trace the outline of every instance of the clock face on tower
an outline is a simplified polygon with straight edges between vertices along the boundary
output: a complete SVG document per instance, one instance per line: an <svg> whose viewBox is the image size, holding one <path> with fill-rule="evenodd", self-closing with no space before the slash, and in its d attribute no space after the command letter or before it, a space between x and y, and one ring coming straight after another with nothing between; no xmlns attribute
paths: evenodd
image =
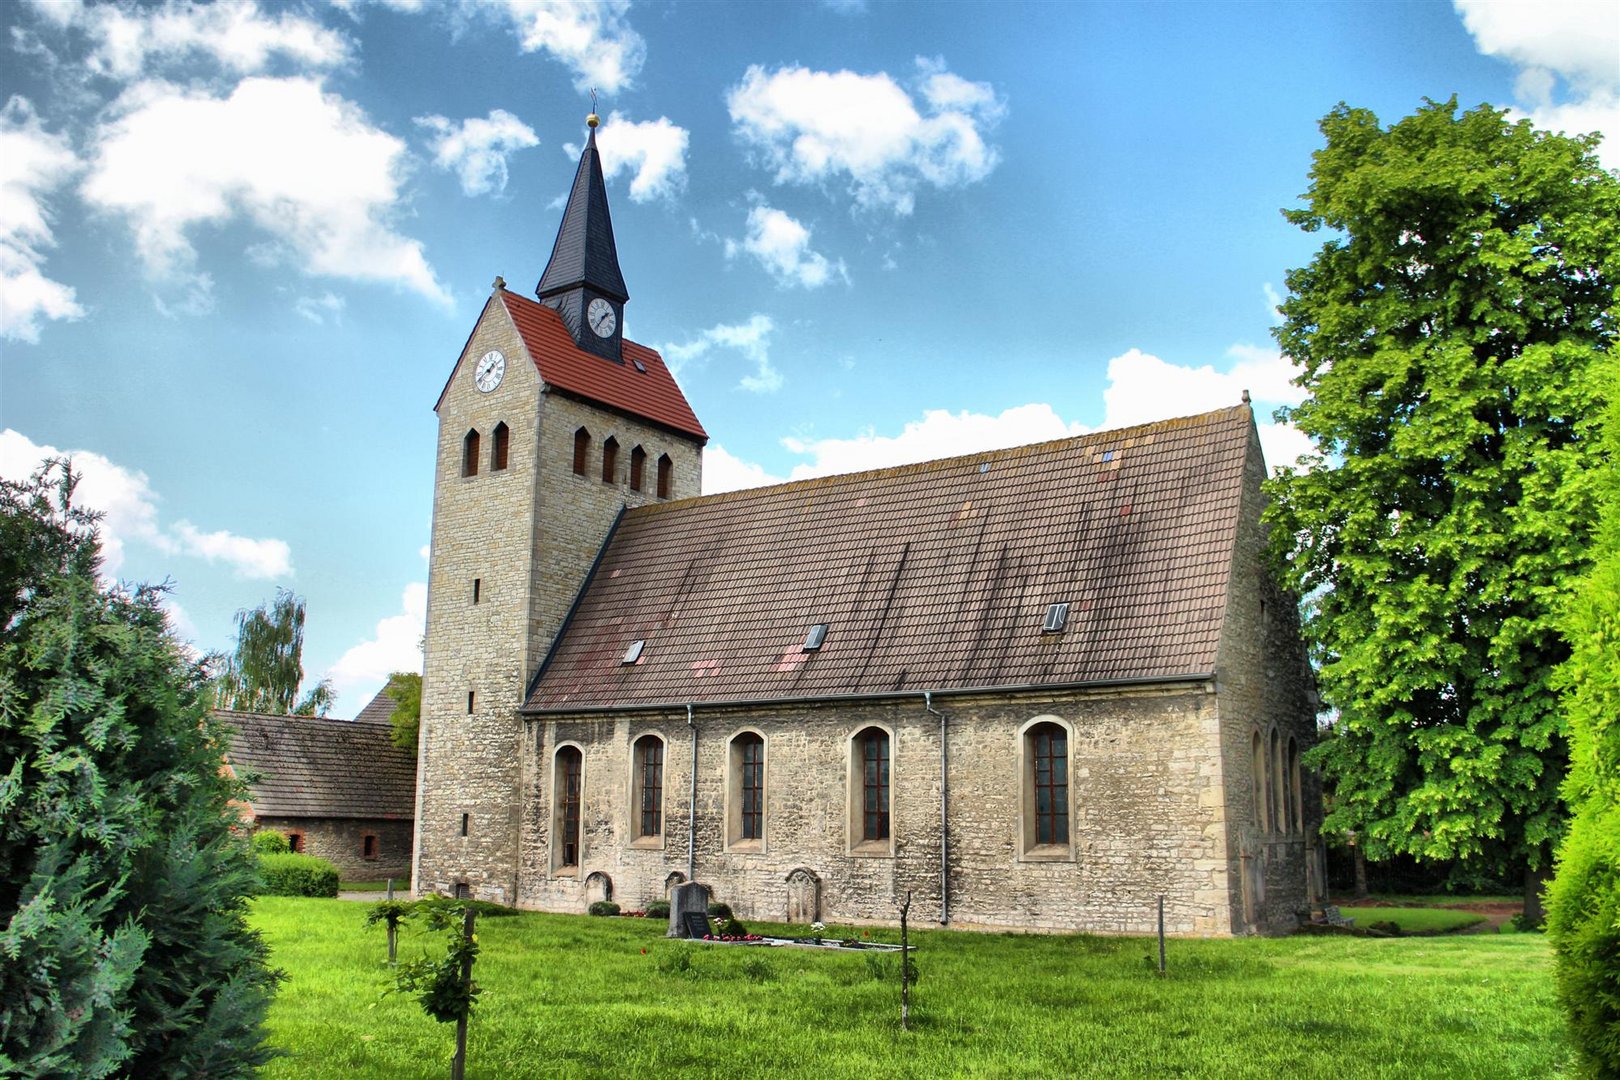
<svg viewBox="0 0 1620 1080"><path fill-rule="evenodd" d="M490 350L480 359L475 370L475 384L478 390L485 393L491 392L499 386L503 378L506 362L504 355L498 350Z"/></svg>
<svg viewBox="0 0 1620 1080"><path fill-rule="evenodd" d="M591 301L587 309L587 322L590 327L599 337L608 338L612 336L616 327L616 314L611 302L599 297Z"/></svg>

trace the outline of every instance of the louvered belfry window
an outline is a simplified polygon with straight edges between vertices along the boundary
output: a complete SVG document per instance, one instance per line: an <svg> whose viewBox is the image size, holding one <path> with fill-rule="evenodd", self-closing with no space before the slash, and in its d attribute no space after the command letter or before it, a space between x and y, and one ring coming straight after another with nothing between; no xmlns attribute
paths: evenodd
<svg viewBox="0 0 1620 1080"><path fill-rule="evenodd" d="M736 740L740 754L741 776L741 838L745 840L758 840L763 838L765 749L761 736L745 733Z"/></svg>
<svg viewBox="0 0 1620 1080"><path fill-rule="evenodd" d="M566 866L578 866L580 850L580 827L582 759L580 749L573 747L564 747L558 754L558 798L561 822L561 865Z"/></svg>
<svg viewBox="0 0 1620 1080"><path fill-rule="evenodd" d="M1067 844L1069 839L1068 804L1068 782L1066 732L1056 724L1041 724L1033 729L1029 735L1033 777L1035 839L1038 844Z"/></svg>
<svg viewBox="0 0 1620 1080"><path fill-rule="evenodd" d="M863 840L870 841L887 840L890 834L890 747L888 734L880 730L872 729L862 735L862 774Z"/></svg>

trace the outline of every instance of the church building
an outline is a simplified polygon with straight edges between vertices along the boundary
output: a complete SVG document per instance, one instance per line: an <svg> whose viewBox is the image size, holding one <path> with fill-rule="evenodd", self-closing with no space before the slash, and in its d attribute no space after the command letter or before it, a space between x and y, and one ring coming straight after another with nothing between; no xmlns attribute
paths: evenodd
<svg viewBox="0 0 1620 1080"><path fill-rule="evenodd" d="M685 880L702 881L742 919L889 923L909 891L914 918L970 927L1137 932L1153 929L1162 895L1168 931L1199 936L1285 931L1320 901L1320 789L1299 760L1315 739L1315 695L1292 599L1265 566L1261 447L1247 401L1199 415L1012 449L700 497L705 430L657 352L622 336L627 289L617 258L593 117L551 257L530 300L497 281L440 395L416 815L414 887L548 911L581 912L597 898L640 909Z"/></svg>

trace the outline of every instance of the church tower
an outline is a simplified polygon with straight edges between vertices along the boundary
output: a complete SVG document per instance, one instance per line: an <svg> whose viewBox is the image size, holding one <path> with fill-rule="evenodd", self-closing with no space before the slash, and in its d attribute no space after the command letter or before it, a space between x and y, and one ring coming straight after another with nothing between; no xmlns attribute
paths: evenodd
<svg viewBox="0 0 1620 1080"><path fill-rule="evenodd" d="M524 806L520 791L524 737L518 710L624 508L699 494L705 433L657 351L623 338L625 287L617 254L591 114L587 139L551 255L532 300L509 291L498 277L434 409L439 417L418 769L414 885L418 892L460 893L520 905L521 822L538 808Z"/></svg>

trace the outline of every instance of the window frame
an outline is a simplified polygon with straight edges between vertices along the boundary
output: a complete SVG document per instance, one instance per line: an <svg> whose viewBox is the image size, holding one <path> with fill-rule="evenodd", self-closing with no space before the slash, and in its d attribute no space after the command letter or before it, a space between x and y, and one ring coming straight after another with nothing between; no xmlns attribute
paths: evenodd
<svg viewBox="0 0 1620 1080"><path fill-rule="evenodd" d="M462 448L463 452L461 474L462 478L472 478L477 476L479 471L479 458L481 451L481 435L475 426L469 429L462 439Z"/></svg>
<svg viewBox="0 0 1620 1080"><path fill-rule="evenodd" d="M667 453L659 456L657 464L656 497L660 499L667 499L671 497L672 485L673 461Z"/></svg>
<svg viewBox="0 0 1620 1080"><path fill-rule="evenodd" d="M569 740L558 745L552 755L552 777L551 804L552 814L551 861L553 874L559 876L578 876L585 859L585 834L583 826L583 811L586 777L583 746ZM570 799L568 768L569 761L575 765L572 790ZM568 836L571 825L574 834ZM574 851L569 851L570 841Z"/></svg>
<svg viewBox="0 0 1620 1080"><path fill-rule="evenodd" d="M499 421L492 430L491 447L491 472L505 471L509 465L510 427L503 421Z"/></svg>
<svg viewBox="0 0 1620 1080"><path fill-rule="evenodd" d="M589 456L591 441L591 436L588 428L582 425L574 433L573 463L572 470L575 475L585 478L588 474Z"/></svg>
<svg viewBox="0 0 1620 1080"><path fill-rule="evenodd" d="M864 857L893 857L896 830L894 829L895 732L885 724L864 724L849 735L847 799L847 850L850 855ZM870 742L877 737L882 737L883 745L881 782L874 788L880 793L884 833L875 837L868 834L867 794L874 789L867 771Z"/></svg>
<svg viewBox="0 0 1620 1080"><path fill-rule="evenodd" d="M726 848L728 852L762 854L766 852L769 832L769 742L762 732L755 728L743 728L732 733L727 742L726 831ZM747 747L758 745L758 762L749 762ZM758 820L753 824L757 835L748 835L751 817ZM748 785L749 778L757 779L757 785ZM750 790L758 793L754 800L749 798ZM747 808L750 803L758 807L753 812ZM749 769L756 770L750 778Z"/></svg>
<svg viewBox="0 0 1620 1080"><path fill-rule="evenodd" d="M1076 861L1075 831L1077 818L1074 779L1074 729L1072 724L1057 715L1043 714L1027 721L1018 729L1016 759L1019 799L1018 860L1032 862ZM1038 738L1051 728L1063 739L1062 800L1063 804L1061 828L1052 813L1054 833L1050 839L1042 841L1037 770L1040 756Z"/></svg>
<svg viewBox="0 0 1620 1080"><path fill-rule="evenodd" d="M631 797L628 809L631 843L633 847L659 849L664 848L667 824L665 813L666 772L668 761L668 742L660 732L648 731L640 734L632 741L630 791ZM647 801L649 771L648 754L656 748L658 756L656 767L657 771L656 806L648 810ZM655 817L656 831L649 831L647 817L650 811Z"/></svg>
<svg viewBox="0 0 1620 1080"><path fill-rule="evenodd" d="M631 449L628 479L630 490L640 493L644 488L645 468L647 454L642 445L638 444Z"/></svg>
<svg viewBox="0 0 1620 1080"><path fill-rule="evenodd" d="M619 447L617 439L610 435L602 442L601 463L601 481L606 484L617 484L617 455Z"/></svg>

